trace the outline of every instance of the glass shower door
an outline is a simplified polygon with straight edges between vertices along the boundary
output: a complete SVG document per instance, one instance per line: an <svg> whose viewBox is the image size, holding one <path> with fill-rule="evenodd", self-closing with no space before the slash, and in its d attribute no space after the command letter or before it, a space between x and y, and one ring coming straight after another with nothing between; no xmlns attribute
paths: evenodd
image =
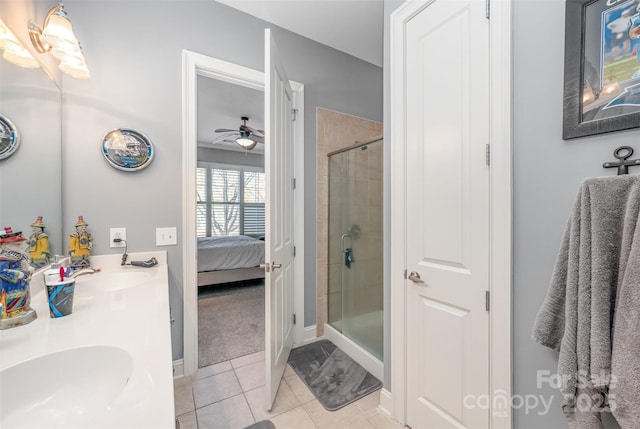
<svg viewBox="0 0 640 429"><path fill-rule="evenodd" d="M382 142L378 142L358 147L330 157L329 198L329 320L333 326L382 361L383 339L382 278ZM340 305L340 312L335 306Z"/></svg>

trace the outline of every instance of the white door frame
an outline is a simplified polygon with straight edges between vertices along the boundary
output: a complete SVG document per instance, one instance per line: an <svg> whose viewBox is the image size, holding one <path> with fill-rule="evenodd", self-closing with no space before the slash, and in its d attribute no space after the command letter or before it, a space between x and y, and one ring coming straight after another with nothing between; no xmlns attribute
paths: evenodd
<svg viewBox="0 0 640 429"><path fill-rule="evenodd" d="M198 338L197 271L196 208L197 124L197 76L204 76L257 90L264 91L264 73L259 71L187 50L183 50L182 97L182 134L183 138L182 151L182 234L183 256L183 344L184 376L194 375L198 368ZM295 165L293 174L296 179L296 187L304 190L304 85L291 81L295 107L298 111L294 125ZM296 252L294 266L294 310L298 320L304 321L304 238L303 222L295 222ZM294 219L304 219L304 201L300 192L301 197L294 200ZM294 329L294 341L298 343L304 340L304 323L297 323Z"/></svg>
<svg viewBox="0 0 640 429"><path fill-rule="evenodd" d="M490 212L490 366L489 371L491 399L498 398L498 404L510 403L511 395L511 276L512 256L511 231L512 227L511 120L511 16L512 0L492 0L490 6L490 132ZM404 271L406 265L405 242L405 218L403 210L407 196L404 174L406 154L404 121L405 113L405 25L414 16L430 4L434 0L408 0L391 14L391 174L391 382L390 414L401 423L406 424L406 379L412 375L406 373L406 350L405 319L406 297ZM490 410L490 428L510 428L512 424L511 411L508 407Z"/></svg>

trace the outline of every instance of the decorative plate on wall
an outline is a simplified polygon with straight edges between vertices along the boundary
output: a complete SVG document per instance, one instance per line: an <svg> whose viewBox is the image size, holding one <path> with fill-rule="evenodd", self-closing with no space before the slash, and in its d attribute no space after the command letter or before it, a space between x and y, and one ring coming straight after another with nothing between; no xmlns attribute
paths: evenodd
<svg viewBox="0 0 640 429"><path fill-rule="evenodd" d="M111 166L117 169L125 171L137 171L145 168L151 163L154 153L153 147L149 139L141 133L130 129L118 128L109 132L104 136L102 144L102 152L104 157Z"/></svg>
<svg viewBox="0 0 640 429"><path fill-rule="evenodd" d="M20 141L20 137L17 129L13 123L7 118L0 113L0 160L10 157L18 148Z"/></svg>

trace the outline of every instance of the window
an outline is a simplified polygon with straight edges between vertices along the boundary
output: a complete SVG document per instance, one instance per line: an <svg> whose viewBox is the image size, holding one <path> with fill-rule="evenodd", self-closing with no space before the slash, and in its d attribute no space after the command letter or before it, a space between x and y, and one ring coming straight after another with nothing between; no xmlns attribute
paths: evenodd
<svg viewBox="0 0 640 429"><path fill-rule="evenodd" d="M244 167L237 167L199 166L197 170L197 181L196 185L197 193L197 217L196 224L198 237L230 235L263 235L265 231L265 178L263 172L252 171Z"/></svg>

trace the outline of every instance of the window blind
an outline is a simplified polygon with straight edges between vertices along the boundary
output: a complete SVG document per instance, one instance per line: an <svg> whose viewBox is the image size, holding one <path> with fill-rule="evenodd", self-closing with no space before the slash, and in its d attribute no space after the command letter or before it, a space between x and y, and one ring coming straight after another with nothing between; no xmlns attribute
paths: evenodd
<svg viewBox="0 0 640 429"><path fill-rule="evenodd" d="M265 234L265 180L264 173L233 168L197 167L197 188L198 194L197 205L197 237L229 235L252 235L259 236Z"/></svg>

